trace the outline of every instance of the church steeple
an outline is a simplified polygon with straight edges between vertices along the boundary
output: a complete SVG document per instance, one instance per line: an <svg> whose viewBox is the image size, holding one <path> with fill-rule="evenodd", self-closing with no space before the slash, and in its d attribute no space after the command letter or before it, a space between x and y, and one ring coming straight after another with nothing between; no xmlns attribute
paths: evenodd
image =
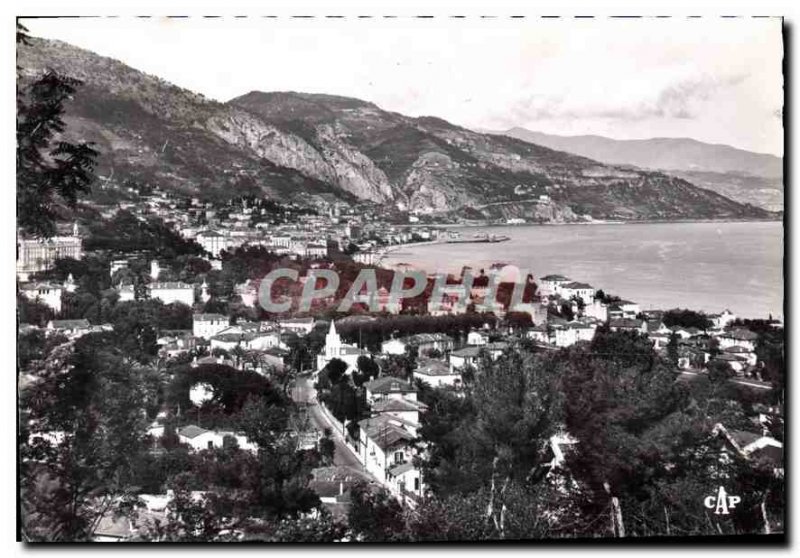
<svg viewBox="0 0 800 558"><path fill-rule="evenodd" d="M334 320L331 320L329 331L326 337L325 352L328 359L340 356L341 348L341 339L335 328Z"/></svg>

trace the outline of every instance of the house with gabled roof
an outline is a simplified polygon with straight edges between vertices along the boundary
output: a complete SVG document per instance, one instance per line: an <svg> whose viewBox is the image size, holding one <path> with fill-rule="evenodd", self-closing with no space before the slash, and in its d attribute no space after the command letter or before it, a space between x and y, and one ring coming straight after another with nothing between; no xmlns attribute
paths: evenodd
<svg viewBox="0 0 800 558"><path fill-rule="evenodd" d="M609 327L611 331L633 331L644 334L647 333L646 321L630 318L613 318L609 320Z"/></svg>
<svg viewBox="0 0 800 558"><path fill-rule="evenodd" d="M371 414L375 416L380 415L386 415L398 418L413 424L419 425L420 419L420 414L426 411L428 406L423 403L413 400L407 399L386 398L377 401L371 405Z"/></svg>
<svg viewBox="0 0 800 558"><path fill-rule="evenodd" d="M70 320L52 320L47 323L47 330L50 332L58 332L66 335L69 337L79 337L90 332L92 328L90 322L86 319L72 319Z"/></svg>
<svg viewBox="0 0 800 558"><path fill-rule="evenodd" d="M205 339L209 339L229 327L230 323L228 317L222 314L210 313L193 314L193 335L196 337L201 337Z"/></svg>
<svg viewBox="0 0 800 558"><path fill-rule="evenodd" d="M745 328L735 328L724 332L718 336L720 349L723 349L734 346L741 346L747 348L752 351L755 351L755 346L759 336L755 333Z"/></svg>
<svg viewBox="0 0 800 558"><path fill-rule="evenodd" d="M413 378L421 381L435 388L444 386L458 388L462 386L462 380L460 372L451 368L446 362L436 359L419 358L417 361L417 366L413 372Z"/></svg>
<svg viewBox="0 0 800 558"><path fill-rule="evenodd" d="M782 477L784 473L784 455L783 444L779 441L772 437L744 430L729 430L721 423L717 423L712 430L712 435L723 440L727 450L734 455L750 463L755 467L769 467L776 477Z"/></svg>
<svg viewBox="0 0 800 558"><path fill-rule="evenodd" d="M257 451L257 445L249 441L246 436L229 431L222 431L208 430L193 424L190 424L177 429L179 441L190 446L196 451L200 451L208 449L222 448L224 444L224 438L229 437L235 440L239 448L248 451Z"/></svg>
<svg viewBox="0 0 800 558"><path fill-rule="evenodd" d="M383 414L359 421L359 457L367 472L373 475L382 483L386 485L390 485L390 478L395 481L400 477L406 479L415 477L408 473L410 469L414 469L412 458L418 453L415 446L416 434L414 426L407 421L390 415ZM411 487L411 491L421 494L422 488L420 476L418 472L415 478L420 479L417 484Z"/></svg>
<svg viewBox="0 0 800 558"><path fill-rule="evenodd" d="M368 382L365 386L367 402L371 404L383 399L404 399L416 401L417 397L417 389L408 382L399 378L391 376L382 376Z"/></svg>

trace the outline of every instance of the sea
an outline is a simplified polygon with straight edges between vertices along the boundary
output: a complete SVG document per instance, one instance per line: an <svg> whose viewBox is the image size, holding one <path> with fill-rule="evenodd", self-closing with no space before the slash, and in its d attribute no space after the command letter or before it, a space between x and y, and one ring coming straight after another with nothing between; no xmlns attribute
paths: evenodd
<svg viewBox="0 0 800 558"><path fill-rule="evenodd" d="M562 274L575 281L590 283L595 288L639 303L642 309L686 308L713 313L727 309L744 318L784 318L784 280L783 276L784 236L783 222L705 222L457 227L449 229L461 233L462 239L484 234L510 237L508 241L496 243L438 243L399 247L385 255L381 265L393 267L403 264L430 272L458 273L465 266L487 270L494 264L512 265L539 278L549 274Z"/></svg>

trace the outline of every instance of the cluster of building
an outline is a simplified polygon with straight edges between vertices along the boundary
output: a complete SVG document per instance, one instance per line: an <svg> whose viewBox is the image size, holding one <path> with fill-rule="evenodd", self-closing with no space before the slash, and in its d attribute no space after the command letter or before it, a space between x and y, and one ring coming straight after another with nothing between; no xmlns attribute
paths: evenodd
<svg viewBox="0 0 800 558"><path fill-rule="evenodd" d="M360 250L353 256L358 260L368 264L376 263L379 258L378 250L384 246L436 239L439 229L415 224L390 225L382 218L378 208L367 206L356 208L333 197L323 194L308 196L306 207L289 202L284 205L289 209L297 210L287 222L275 222L267 209L244 199L236 205L230 203L217 203L184 197L155 188L151 192L139 194L142 203L123 202L111 207L99 208L104 216L111 217L122 208L141 218L157 217L184 238L194 240L212 257L218 258L221 252L244 246L263 246L275 253L306 258L324 258L334 246L339 250L346 250L352 244ZM303 210L308 207L314 207L316 215Z"/></svg>

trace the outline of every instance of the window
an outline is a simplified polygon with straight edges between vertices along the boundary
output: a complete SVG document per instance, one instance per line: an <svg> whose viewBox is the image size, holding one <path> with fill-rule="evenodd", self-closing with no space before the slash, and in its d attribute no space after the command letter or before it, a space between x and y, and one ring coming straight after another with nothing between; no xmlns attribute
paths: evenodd
<svg viewBox="0 0 800 558"><path fill-rule="evenodd" d="M394 454L394 459L395 463L402 463L404 460L404 452L402 451L396 451Z"/></svg>
<svg viewBox="0 0 800 558"><path fill-rule="evenodd" d="M420 480L419 478L415 478L414 481L414 489L415 491L419 491L420 487Z"/></svg>
<svg viewBox="0 0 800 558"><path fill-rule="evenodd" d="M207 448L209 449L213 449L214 447L213 441L211 440L210 439L207 443Z"/></svg>

